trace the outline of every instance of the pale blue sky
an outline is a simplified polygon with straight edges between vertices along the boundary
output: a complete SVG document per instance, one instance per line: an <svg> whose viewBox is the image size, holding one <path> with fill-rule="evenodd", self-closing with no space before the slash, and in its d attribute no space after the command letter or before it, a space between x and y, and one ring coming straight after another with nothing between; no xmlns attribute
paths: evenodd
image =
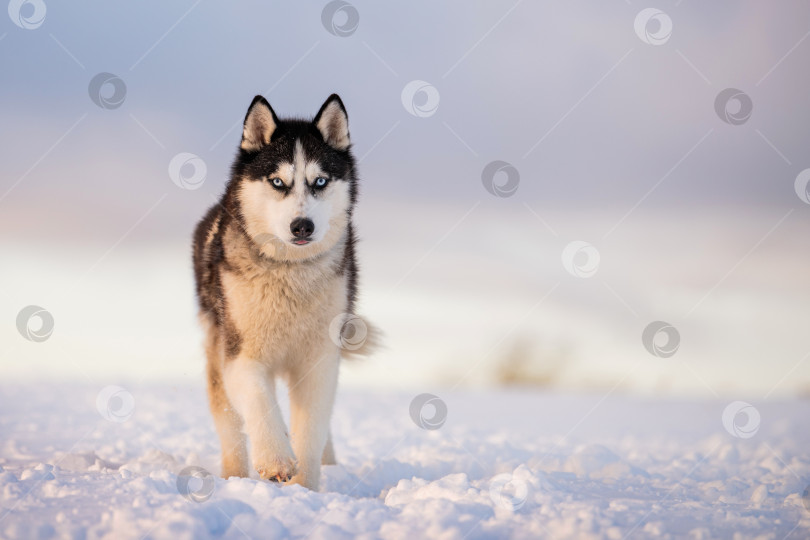
<svg viewBox="0 0 810 540"><path fill-rule="evenodd" d="M809 80L810 46L805 40L810 9L806 3L771 4L759 2L666 3L660 6L674 22L668 42L657 47L642 42L634 32L633 19L646 4L615 2L521 2L472 6L464 2L354 3L361 22L350 37L331 36L320 22L323 3L226 4L184 2L90 3L67 4L48 2L44 23L33 31L16 27L8 16L0 22L2 72L0 140L5 148L0 189L2 193L26 176L0 204L0 215L12 209L59 223L59 208L68 203L86 208L88 217L129 223L167 190L172 203L156 212L151 222L176 226L192 219L222 188L240 133L234 128L254 94L263 92L280 115L311 115L331 92L339 92L348 106L357 155L367 155L362 170L367 195L384 198L477 200L487 195L479 179L484 165L499 158L515 165L523 179L514 201L544 201L565 208L612 207L619 218L677 163L678 167L644 204L651 207L674 205L794 205L792 180L807 164L802 161L810 134ZM200 191L178 193L166 174L168 161L179 152L191 152L206 160L209 175ZM713 109L715 95L730 86L750 94L755 107L750 121L739 127L720 122ZM99 72L112 72L127 83L126 99L120 108L105 111L89 101L87 84ZM415 78L433 84L442 98L435 114L426 118L411 117L402 106L400 92ZM43 154L81 118L79 124L43 159ZM701 140L688 159L682 157Z"/></svg>

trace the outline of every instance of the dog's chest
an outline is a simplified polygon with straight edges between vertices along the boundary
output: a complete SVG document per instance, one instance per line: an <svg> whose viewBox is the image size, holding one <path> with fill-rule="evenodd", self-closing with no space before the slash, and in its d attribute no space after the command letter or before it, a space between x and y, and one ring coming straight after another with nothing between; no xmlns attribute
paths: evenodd
<svg viewBox="0 0 810 540"><path fill-rule="evenodd" d="M228 319L235 327L248 354L258 355L263 354L269 349L276 351L285 351L295 344L300 348L301 344L328 339L328 330L331 320L346 309L346 278L329 269L329 265L285 265L240 274L227 272L223 276L223 289Z"/></svg>

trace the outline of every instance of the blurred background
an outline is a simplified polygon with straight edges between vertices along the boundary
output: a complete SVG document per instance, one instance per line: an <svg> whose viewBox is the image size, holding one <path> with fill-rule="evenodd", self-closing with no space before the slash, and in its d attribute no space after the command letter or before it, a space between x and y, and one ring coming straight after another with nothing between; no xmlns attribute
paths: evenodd
<svg viewBox="0 0 810 540"><path fill-rule="evenodd" d="M810 264L808 184L810 129L810 5L806 2L532 2L401 2L216 3L207 1L66 3L12 0L0 24L2 174L0 178L0 355L0 376L4 381L65 380L109 382L183 381L201 385L204 363L190 264L190 236L197 221L223 192L247 107L255 94L264 94L280 116L313 116L330 92L338 92L346 105L362 182L357 218L361 272L360 313L385 331L387 347L369 360L345 363L341 376L346 386L449 388L521 385L555 390L769 398L810 394Z"/></svg>

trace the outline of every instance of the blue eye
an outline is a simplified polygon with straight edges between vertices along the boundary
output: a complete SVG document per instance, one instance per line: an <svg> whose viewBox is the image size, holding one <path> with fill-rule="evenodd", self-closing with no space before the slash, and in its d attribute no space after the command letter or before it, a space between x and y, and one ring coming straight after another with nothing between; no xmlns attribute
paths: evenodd
<svg viewBox="0 0 810 540"><path fill-rule="evenodd" d="M317 187L325 187L329 180L323 177L317 177L315 180L314 185Z"/></svg>
<svg viewBox="0 0 810 540"><path fill-rule="evenodd" d="M284 183L280 178L276 177L270 180L270 181L274 187L278 188L282 188L284 187Z"/></svg>

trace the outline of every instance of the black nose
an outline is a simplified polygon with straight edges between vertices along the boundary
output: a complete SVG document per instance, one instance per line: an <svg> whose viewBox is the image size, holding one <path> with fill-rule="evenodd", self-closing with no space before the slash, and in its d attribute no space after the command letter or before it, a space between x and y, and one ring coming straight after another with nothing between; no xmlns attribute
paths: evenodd
<svg viewBox="0 0 810 540"><path fill-rule="evenodd" d="M306 218L297 218L291 222L290 228L293 235L297 238L307 238L311 236L314 231L315 227L314 223L310 219Z"/></svg>

